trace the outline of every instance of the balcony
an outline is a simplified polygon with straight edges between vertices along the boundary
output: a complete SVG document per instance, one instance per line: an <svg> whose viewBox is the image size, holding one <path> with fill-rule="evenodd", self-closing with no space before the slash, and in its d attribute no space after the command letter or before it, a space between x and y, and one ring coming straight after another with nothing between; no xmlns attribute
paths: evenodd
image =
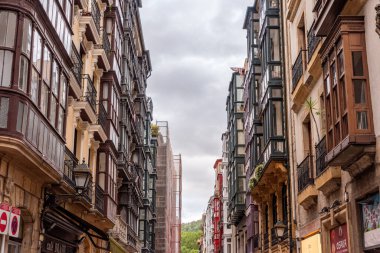
<svg viewBox="0 0 380 253"><path fill-rule="evenodd" d="M102 214L104 214L104 209L105 205L104 200L104 192L98 184L96 184L95 189L95 208Z"/></svg>
<svg viewBox="0 0 380 253"><path fill-rule="evenodd" d="M325 70L324 76L334 77L325 86L325 102L327 114L326 126L327 132L326 138L327 148L326 161L329 166L341 166L342 169L347 171L354 177L373 165L376 151L376 141L373 122L372 99L368 73L366 50L365 25L363 16L339 16L337 19L331 32L326 39L320 51L321 57ZM337 52L337 57L331 57L332 52Z"/></svg>
<svg viewBox="0 0 380 253"><path fill-rule="evenodd" d="M325 196L329 196L332 193L339 189L340 189L341 183L341 168L339 167L328 166L323 172L319 174L317 178L315 179L315 183L316 189L322 192Z"/></svg>
<svg viewBox="0 0 380 253"><path fill-rule="evenodd" d="M313 28L314 26L314 24L313 24L308 32L307 37L307 44L308 42L307 49L307 58L308 62L310 62L321 40L320 37L315 36L315 33Z"/></svg>
<svg viewBox="0 0 380 253"><path fill-rule="evenodd" d="M337 18L345 5L347 1L348 0L317 0L314 7L313 11L315 12L317 17L314 30L317 36L325 36L329 33L331 28L332 28L336 18Z"/></svg>
<svg viewBox="0 0 380 253"><path fill-rule="evenodd" d="M71 48L71 59L73 63L73 65L72 70L70 78L70 84L69 95L75 97L73 98L78 98L81 96L82 82L82 74L83 62L80 54L77 50L74 44L73 44Z"/></svg>
<svg viewBox="0 0 380 253"><path fill-rule="evenodd" d="M310 177L311 171L310 160L311 162L311 156L309 155L298 165L297 169L298 181L298 192L300 192L304 190L307 186L314 183L313 179L314 178Z"/></svg>
<svg viewBox="0 0 380 253"><path fill-rule="evenodd" d="M301 49L292 67L292 85L293 91L294 91L298 84L304 72L304 60L305 50Z"/></svg>
<svg viewBox="0 0 380 253"><path fill-rule="evenodd" d="M264 233L263 238L264 236L264 247L265 251L267 249L269 249L269 234L268 233Z"/></svg>
<svg viewBox="0 0 380 253"><path fill-rule="evenodd" d="M137 250L139 239L136 233L130 225L127 225L127 239L128 245L127 249L130 250L132 251L130 252L135 252Z"/></svg>
<svg viewBox="0 0 380 253"><path fill-rule="evenodd" d="M85 6L88 8L84 8L80 17L79 18L79 22L80 26L85 26L85 35L87 39L88 40L94 42L94 44L99 44L101 43L100 32L100 28L101 14L96 0L91 0L91 5L89 6Z"/></svg>
<svg viewBox="0 0 380 253"><path fill-rule="evenodd" d="M111 236L119 242L123 244L123 245L127 245L128 242L127 237L127 226L126 222L122 219L120 215L118 215L115 221L115 225L110 232Z"/></svg>
<svg viewBox="0 0 380 253"><path fill-rule="evenodd" d="M73 188L75 188L75 181L73 171L76 167L78 164L78 160L72 152L66 147L65 152L64 168L63 173L63 179Z"/></svg>
<svg viewBox="0 0 380 253"><path fill-rule="evenodd" d="M82 87L86 90L80 100L73 103L74 110L76 110L80 111L81 115L81 117L84 121L88 121L94 124L97 122L96 109L96 101L97 93L90 77L87 73L86 75L82 75Z"/></svg>
<svg viewBox="0 0 380 253"><path fill-rule="evenodd" d="M102 103L99 103L98 121L98 124L102 127L104 131L107 131L107 112Z"/></svg>
<svg viewBox="0 0 380 253"><path fill-rule="evenodd" d="M105 72L109 71L111 67L110 64L109 59L108 59L111 48L110 42L108 36L108 35L104 29L103 28L102 37L102 42L103 43L94 45L93 55L98 57L98 66L104 70Z"/></svg>
<svg viewBox="0 0 380 253"><path fill-rule="evenodd" d="M272 227L274 228L271 228L271 244L272 246L276 245L279 241L278 242L278 238L276 234L276 228Z"/></svg>
<svg viewBox="0 0 380 253"><path fill-rule="evenodd" d="M298 191L298 203L304 207L305 209L309 209L312 206L316 204L316 200L318 195L314 184L314 180L311 176L312 170L311 162L312 160L310 155L309 155L298 165L297 169Z"/></svg>
<svg viewBox="0 0 380 253"><path fill-rule="evenodd" d="M321 141L317 144L315 148L316 150L316 175L318 176L325 170L326 166L325 162L326 150L326 139L324 136Z"/></svg>

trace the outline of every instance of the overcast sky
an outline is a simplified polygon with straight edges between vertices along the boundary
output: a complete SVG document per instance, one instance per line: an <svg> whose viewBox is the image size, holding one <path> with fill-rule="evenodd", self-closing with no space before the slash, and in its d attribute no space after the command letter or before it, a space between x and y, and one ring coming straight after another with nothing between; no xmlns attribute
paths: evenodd
<svg viewBox="0 0 380 253"><path fill-rule="evenodd" d="M200 219L207 206L208 199L213 192L214 178L213 164L222 154L221 134L226 130L226 120L225 103L232 72L229 67L242 67L246 53L246 32L242 28L247 6L254 2L247 0L143 0L143 7L140 11L146 48L150 51L153 71L151 76L148 80L148 96L152 97L154 105L154 120L168 121L174 154L181 153L183 169L182 221L187 222Z"/></svg>

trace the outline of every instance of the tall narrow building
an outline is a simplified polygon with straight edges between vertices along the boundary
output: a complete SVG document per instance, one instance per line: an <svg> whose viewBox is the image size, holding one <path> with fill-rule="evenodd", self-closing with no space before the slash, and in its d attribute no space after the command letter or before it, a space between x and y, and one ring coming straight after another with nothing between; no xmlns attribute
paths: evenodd
<svg viewBox="0 0 380 253"><path fill-rule="evenodd" d="M380 102L377 98L380 94L379 84L380 80L379 64L380 32L380 2L375 0L361 1L319 1L288 1L283 7L285 11L284 20L286 24L286 55L288 74L289 126L289 134L292 147L290 151L295 199L294 203L300 246L302 253L311 248L324 252L380 252L380 197L379 193L380 179L379 152L380 120L379 116Z"/></svg>
<svg viewBox="0 0 380 253"><path fill-rule="evenodd" d="M246 164L247 182L251 195L246 200L248 240L247 252L273 252L277 249L281 252L291 252L296 244L292 242L293 235L291 232L292 224L288 194L290 189L288 163L286 121L286 103L284 57L284 42L283 38L284 30L282 22L283 18L282 3L286 1L270 0L255 0L252 7L248 7L244 27L247 31L247 71L245 79L245 115L244 120L245 124L246 152L245 166ZM277 235L277 228L282 228L283 235Z"/></svg>
<svg viewBox="0 0 380 253"><path fill-rule="evenodd" d="M156 123L158 127L157 146L157 165L156 200L156 218L157 216L155 243L155 252L160 253L179 253L180 251L181 205L182 189L182 161L180 155L173 155L170 139L168 121L157 121Z"/></svg>
<svg viewBox="0 0 380 253"><path fill-rule="evenodd" d="M244 252L246 247L246 228L245 203L247 186L246 188L246 175L244 167L245 148L243 126L243 117L244 109L243 96L244 74L244 69L239 68L233 72L229 87L229 91L226 104L228 137L228 163L227 167L228 195L228 220L232 226L232 247L235 252Z"/></svg>

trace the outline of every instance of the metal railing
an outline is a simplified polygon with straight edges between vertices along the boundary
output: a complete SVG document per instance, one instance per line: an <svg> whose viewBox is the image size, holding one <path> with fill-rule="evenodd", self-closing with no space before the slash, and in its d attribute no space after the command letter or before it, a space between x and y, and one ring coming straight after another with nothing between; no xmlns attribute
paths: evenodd
<svg viewBox="0 0 380 253"><path fill-rule="evenodd" d="M97 30L100 35L100 24L101 14L99 8L99 7L96 0L92 0L91 7L91 15L93 19Z"/></svg>
<svg viewBox="0 0 380 253"><path fill-rule="evenodd" d="M297 85L303 74L304 67L303 58L304 52L307 50L301 49L292 68L292 84L293 90L295 89Z"/></svg>
<svg viewBox="0 0 380 253"><path fill-rule="evenodd" d="M98 184L95 187L95 206L98 211L103 214L104 214L104 192Z"/></svg>
<svg viewBox="0 0 380 253"><path fill-rule="evenodd" d="M87 191L85 191L83 196L85 200L89 201L87 202L91 204L92 202L92 192L93 194L92 187L92 180L91 180L88 185L88 187Z"/></svg>
<svg viewBox="0 0 380 253"><path fill-rule="evenodd" d="M78 164L78 160L72 152L66 147L65 154L64 166L63 175L64 180L70 185L71 185L74 189L76 185L75 183L74 174L73 172L76 167Z"/></svg>
<svg viewBox="0 0 380 253"><path fill-rule="evenodd" d="M79 85L81 85L82 70L83 64L82 59L74 44L72 44L71 51L71 59L73 63L72 71L73 71L74 76L76 79Z"/></svg>
<svg viewBox="0 0 380 253"><path fill-rule="evenodd" d="M98 124L102 126L105 131L106 131L107 116L107 112L102 103L101 101L99 104L98 120Z"/></svg>
<svg viewBox="0 0 380 253"><path fill-rule="evenodd" d="M108 36L107 32L104 29L103 31L103 38L102 45L104 50L107 55L108 57L108 55L111 50L111 46Z"/></svg>
<svg viewBox="0 0 380 253"><path fill-rule="evenodd" d="M326 147L326 139L324 136L321 141L316 145L316 175L318 176L324 171L326 167L325 160L326 152L327 154Z"/></svg>
<svg viewBox="0 0 380 253"><path fill-rule="evenodd" d="M310 164L311 166L310 160L311 162L311 156L309 155L297 166L298 182L298 192L300 192L306 188L306 187L314 182L313 178L310 177L311 168Z"/></svg>
<svg viewBox="0 0 380 253"><path fill-rule="evenodd" d="M252 241L253 239L253 249L259 248L259 242L260 238L259 234L255 234L257 235L254 235Z"/></svg>
<svg viewBox="0 0 380 253"><path fill-rule="evenodd" d="M318 44L320 41L320 37L315 36L314 30L313 28L314 24L313 24L308 32L307 37L308 44L307 46L307 50L308 62L309 62L316 49Z"/></svg>
<svg viewBox="0 0 380 253"><path fill-rule="evenodd" d="M264 236L264 249L268 249L269 247L269 234L268 233L264 233L263 238Z"/></svg>
<svg viewBox="0 0 380 253"><path fill-rule="evenodd" d="M96 101L97 93L92 80L88 74L84 74L86 75L82 75L83 87L85 87L84 83L85 85L86 83L86 88L85 97L87 101L91 106L91 107L95 113L96 111Z"/></svg>

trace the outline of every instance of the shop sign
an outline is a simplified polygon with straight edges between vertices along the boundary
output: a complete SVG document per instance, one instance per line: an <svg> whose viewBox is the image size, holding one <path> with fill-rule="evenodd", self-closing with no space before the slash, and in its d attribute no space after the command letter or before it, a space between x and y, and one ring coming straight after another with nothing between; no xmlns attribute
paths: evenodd
<svg viewBox="0 0 380 253"><path fill-rule="evenodd" d="M362 220L364 235L364 248L372 248L376 246L380 246L380 195L376 194L361 202L360 203L362 207Z"/></svg>
<svg viewBox="0 0 380 253"><path fill-rule="evenodd" d="M8 203L3 202L3 203L0 204L0 234L7 234L8 232L9 225L10 207Z"/></svg>
<svg viewBox="0 0 380 253"><path fill-rule="evenodd" d="M19 236L20 226L20 215L21 213L20 209L13 207L12 206L10 217L9 223L10 225L9 231L9 235L13 237L17 237Z"/></svg>
<svg viewBox="0 0 380 253"><path fill-rule="evenodd" d="M43 248L45 252L58 253L74 253L75 251L75 247L73 247L65 243L54 239L49 237L50 238L46 238L44 242Z"/></svg>
<svg viewBox="0 0 380 253"><path fill-rule="evenodd" d="M349 252L348 245L347 225L348 224L343 224L345 225L341 225L331 230L330 233L331 253L347 253Z"/></svg>

